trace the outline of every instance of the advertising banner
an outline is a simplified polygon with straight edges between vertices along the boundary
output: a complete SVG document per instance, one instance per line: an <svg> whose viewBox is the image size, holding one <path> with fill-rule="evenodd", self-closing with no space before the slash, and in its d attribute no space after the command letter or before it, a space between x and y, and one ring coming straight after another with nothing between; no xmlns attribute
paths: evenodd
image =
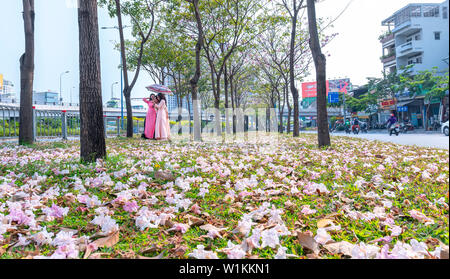
<svg viewBox="0 0 450 279"><path fill-rule="evenodd" d="M350 86L351 86L349 77L344 79L328 80L326 84L327 90L327 97L329 92L343 92L348 95L348 90L350 90ZM317 97L317 87L316 82L304 82L306 83L302 83L302 98L306 98Z"/></svg>

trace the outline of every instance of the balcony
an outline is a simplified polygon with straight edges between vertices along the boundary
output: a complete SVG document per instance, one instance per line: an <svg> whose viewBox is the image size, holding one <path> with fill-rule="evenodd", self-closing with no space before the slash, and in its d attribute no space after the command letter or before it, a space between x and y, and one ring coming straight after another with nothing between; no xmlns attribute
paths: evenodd
<svg viewBox="0 0 450 279"><path fill-rule="evenodd" d="M380 42L383 44L384 44L392 40L394 40L394 35L393 33L390 33L383 35L379 37Z"/></svg>
<svg viewBox="0 0 450 279"><path fill-rule="evenodd" d="M395 53L390 53L392 54L385 55L380 57L381 62L384 64L388 63L392 61L395 61L396 60L396 56Z"/></svg>
<svg viewBox="0 0 450 279"><path fill-rule="evenodd" d="M421 53L424 51L423 43L422 39L421 41L412 41L405 43L401 45L396 48L396 54L398 58L406 56L408 56Z"/></svg>

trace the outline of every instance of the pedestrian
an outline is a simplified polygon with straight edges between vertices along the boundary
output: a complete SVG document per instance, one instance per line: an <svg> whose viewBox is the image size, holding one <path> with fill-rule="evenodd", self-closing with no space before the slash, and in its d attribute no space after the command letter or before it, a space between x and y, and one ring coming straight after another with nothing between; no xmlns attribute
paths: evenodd
<svg viewBox="0 0 450 279"><path fill-rule="evenodd" d="M156 96L157 103L155 107L157 111L156 118L155 135L155 139L158 140L170 140L170 127L168 113L166 98L165 98L164 94L160 93Z"/></svg>
<svg viewBox="0 0 450 279"><path fill-rule="evenodd" d="M148 109L144 124L144 132L143 137L147 139L155 139L155 135L156 117L156 112L155 108L156 100L156 96L152 93L149 98L144 98L143 101L147 103L148 107Z"/></svg>

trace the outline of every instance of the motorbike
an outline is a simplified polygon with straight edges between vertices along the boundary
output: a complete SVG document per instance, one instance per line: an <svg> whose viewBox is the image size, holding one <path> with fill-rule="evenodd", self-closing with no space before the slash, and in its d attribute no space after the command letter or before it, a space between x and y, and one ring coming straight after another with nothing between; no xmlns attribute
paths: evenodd
<svg viewBox="0 0 450 279"><path fill-rule="evenodd" d="M365 122L361 122L360 129L361 129L361 133L368 133L368 124Z"/></svg>
<svg viewBox="0 0 450 279"><path fill-rule="evenodd" d="M351 132L350 125L348 124L345 125L345 130L346 134L350 134Z"/></svg>
<svg viewBox="0 0 450 279"><path fill-rule="evenodd" d="M407 133L407 131L412 131L414 130L414 126L411 123L408 122L400 124L400 131L403 133Z"/></svg>
<svg viewBox="0 0 450 279"><path fill-rule="evenodd" d="M396 134L396 136L398 136L400 132L400 125L398 122L393 124L388 128L389 135L392 136L392 134Z"/></svg>
<svg viewBox="0 0 450 279"><path fill-rule="evenodd" d="M360 130L360 127L357 123L356 125L352 125L352 131L354 134L358 134Z"/></svg>

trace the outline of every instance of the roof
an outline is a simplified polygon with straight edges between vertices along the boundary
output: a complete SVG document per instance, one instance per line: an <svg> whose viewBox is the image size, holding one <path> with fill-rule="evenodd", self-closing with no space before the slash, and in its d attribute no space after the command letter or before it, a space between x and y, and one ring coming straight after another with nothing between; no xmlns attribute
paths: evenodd
<svg viewBox="0 0 450 279"><path fill-rule="evenodd" d="M389 17L382 21L382 26L386 26L394 22L395 20L396 15L405 10L413 6L433 5L439 6L440 5L447 2L445 1L442 3L411 3L398 10L393 14Z"/></svg>

